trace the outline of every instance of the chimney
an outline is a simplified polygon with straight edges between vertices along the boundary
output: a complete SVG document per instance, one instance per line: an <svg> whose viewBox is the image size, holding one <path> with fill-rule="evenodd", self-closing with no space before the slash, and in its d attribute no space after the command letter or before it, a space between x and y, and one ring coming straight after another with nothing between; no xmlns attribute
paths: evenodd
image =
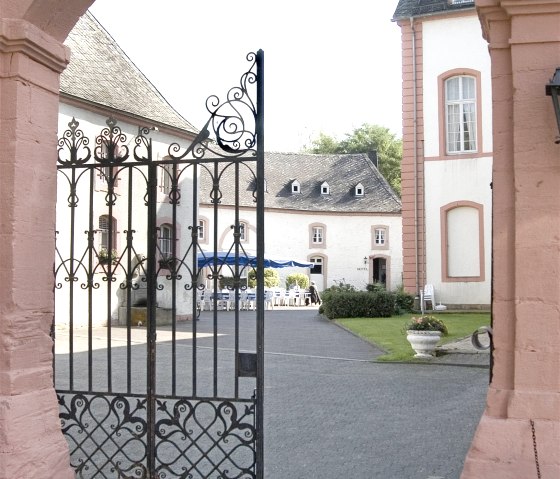
<svg viewBox="0 0 560 479"><path fill-rule="evenodd" d="M378 161L377 150L372 150L367 153L369 158L372 162L377 169L378 167Z"/></svg>

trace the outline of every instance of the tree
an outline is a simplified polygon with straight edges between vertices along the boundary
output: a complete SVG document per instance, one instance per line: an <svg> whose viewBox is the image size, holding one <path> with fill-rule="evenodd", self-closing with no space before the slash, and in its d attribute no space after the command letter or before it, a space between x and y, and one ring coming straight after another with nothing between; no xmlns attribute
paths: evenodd
<svg viewBox="0 0 560 479"><path fill-rule="evenodd" d="M309 277L302 273L292 273L287 276L285 282L288 289L293 286L297 285L302 289L307 289L309 286Z"/></svg>
<svg viewBox="0 0 560 479"><path fill-rule="evenodd" d="M346 134L346 138L340 141L320 132L319 138L312 141L312 147L305 150L312 153L332 154L357 153L367 153L373 151L377 151L378 161L378 169L398 195L400 195L401 179L402 140L396 138L395 134L391 133L388 128L377 125L372 125L365 123L361 127L357 128L350 134Z"/></svg>
<svg viewBox="0 0 560 479"><path fill-rule="evenodd" d="M265 288L272 288L278 286L280 283L279 274L275 269L269 268L264 268L264 278ZM248 286L252 288L256 287L256 272L255 268L248 271Z"/></svg>

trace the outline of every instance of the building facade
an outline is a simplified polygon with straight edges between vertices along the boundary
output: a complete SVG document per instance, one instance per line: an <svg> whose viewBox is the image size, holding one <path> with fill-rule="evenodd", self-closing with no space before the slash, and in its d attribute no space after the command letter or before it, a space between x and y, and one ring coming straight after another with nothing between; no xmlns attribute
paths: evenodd
<svg viewBox="0 0 560 479"><path fill-rule="evenodd" d="M427 283L434 286L435 303L441 303L453 308L488 308L490 304L492 215L492 121L490 59L473 1L422 1L400 0L393 18L401 28L403 56L403 147L402 175L404 284L407 291L419 294Z"/></svg>
<svg viewBox="0 0 560 479"><path fill-rule="evenodd" d="M129 59L106 31L88 11L78 22L64 42L72 49L72 61L61 77L58 125L59 147L57 202L57 222L55 274L56 280L56 323L60 326L86 326L89 320L93 325L126 324L127 308L146 303L146 261L148 249L148 231L146 205L148 167L144 165L127 166L139 162L135 156L144 157L150 152L153 162L166 161L170 144L178 144L185 148L191 144L198 131L170 106L157 90ZM193 219L193 187L192 168L173 172L173 164L157 163L157 237L158 282L161 287L157 292L158 321L174 313L178 320L192 317L192 299L184 287L186 275L176 282L177 298L172 299L168 265L164 261L174 253L177 257L189 249ZM70 166L70 144L76 141L78 163L83 159L90 159L75 167ZM107 167L102 163L112 155L117 166ZM172 203L173 194L182 194L183 201ZM91 319L85 313L91 300ZM173 191L173 175L176 175L177 190ZM173 220L173 208L179 220ZM132 284L123 288L130 279Z"/></svg>
<svg viewBox="0 0 560 479"><path fill-rule="evenodd" d="M265 158L265 256L275 259L292 259L313 263L314 267L307 269L282 268L279 272L282 286L287 275L295 272L307 274L320 290L343 282L363 291L370 282L382 283L391 291L402 285L402 269L400 200L378 170L376 164L376 155L358 154L332 155L267 152ZM200 239L201 249L227 251L233 245L233 206L236 200L233 188L227 188L227 182L233 180L226 175L220 176L226 186L220 193L220 208L218 218L214 219L211 191L212 183L209 176L203 174L200 181L201 187L199 207L201 228L204 233ZM245 187L240 193L241 242L246 251L253 254L256 250L256 221L253 195L255 184L251 173L241 171Z"/></svg>

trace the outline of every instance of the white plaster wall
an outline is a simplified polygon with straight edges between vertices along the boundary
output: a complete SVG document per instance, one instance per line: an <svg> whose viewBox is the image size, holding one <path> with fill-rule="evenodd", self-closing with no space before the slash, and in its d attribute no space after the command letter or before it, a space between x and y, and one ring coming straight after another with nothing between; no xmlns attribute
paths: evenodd
<svg viewBox="0 0 560 479"><path fill-rule="evenodd" d="M490 304L491 258L491 204L492 158L488 158L439 161L430 161L425 163L425 176L426 226L427 282L434 285L437 302L452 304ZM484 240L485 282L442 282L442 255L440 207L456 201L470 201L484 205Z"/></svg>
<svg viewBox="0 0 560 479"><path fill-rule="evenodd" d="M68 124L74 116L79 123L79 128L90 141L89 146L93 152L96 137L106 125L106 117L77 107L61 103L59 109L59 120L58 131L59 137L69 128ZM179 252L185 252L191 239L189 226L192 226L192 175L189 169L183 176L181 182L181 203L178 209L180 243L178 247ZM59 247L68 249L70 224L70 219L67 196L69 191L64 179L59 173L58 180L57 207L57 243ZM87 237L83 232L89 229L89 180L79 182L78 195L80 199L76 216L75 237L75 244L83 252L87 246ZM118 197L112 214L117 220L117 251L122 252L126 246L127 191L125 186L128 182L127 176L123 175L117 193ZM136 254L145 255L147 251L147 241L138 240L146 237L146 208L135 194L133 205L134 230L136 229L134 244ZM100 286L93 290L94 324L107 324L106 304L108 291L107 282L103 280L104 275L100 272L94 275L94 282ZM154 131L149 134L152 139L153 152L156 159L162 159L167 153L168 144L176 142L185 147L189 144L183 139L163 133ZM63 274L58 274L57 281L63 286L56 293L57 312L56 317L58 324L68 323L69 314L67 306L69 298L69 289ZM80 311L75 316L76 325L88 323L84 313L88 306L87 290L79 288L86 276L82 273L74 290L75 311ZM126 296L119 286L124 277L124 271L118 270L117 279L111 286L112 307L111 320L116 321L118 314L118 306L126 302ZM178 281L177 314L182 315L192 313L192 299L182 284L189 280L185 274L182 280ZM170 282L161 274L157 279L165 286L157 295L158 308L172 308ZM133 156L134 139L138 132L138 125L119 121L117 125L127 137L127 145L130 149L129 154ZM97 228L98 215L107 214L104 191L96 190L93 197L94 207L94 228ZM172 208L170 204L165 202L163 195L158 203L158 218L171 218ZM145 192L145 182L140 179L140 175L136 175L133 188ZM96 248L99 241L96 237L94 241ZM82 257L76 251L73 257Z"/></svg>
<svg viewBox="0 0 560 479"><path fill-rule="evenodd" d="M326 214L297 211L266 210L265 215L265 256L275 259L292 259L306 261L313 255L325 255L323 284L318 285L321 290L334 285L334 281L343 279L362 291L371 280L371 271L364 264L363 258L376 254L390 257L390 289L396 289L402 282L402 222L400 216L333 214ZM220 208L218 231L219 250L227 250L233 242L230 226L233 222L233 210ZM371 226L386 225L389 229L389 249L376 250L372 248ZM252 253L256 252L256 220L254 210L244 209L240 214L240 218L250 222L249 241L242 246ZM310 248L310 237L309 226L314 223L323 223L326 227L326 248ZM309 274L309 268L282 268L278 270L282 286L287 275L295 272ZM202 205L199 210L201 215L212 219L212 210L207 206ZM213 235L213 225L209 221L209 234ZM204 248L209 251L213 249L211 243Z"/></svg>
<svg viewBox="0 0 560 479"><path fill-rule="evenodd" d="M438 76L447 71L459 68L468 68L481 72L481 92L482 112L483 152L492 152L491 82L490 69L490 58L486 41L482 37L480 23L477 15L467 17L449 18L425 21L423 25L423 65L424 153L426 157L432 157L439 156L439 107Z"/></svg>

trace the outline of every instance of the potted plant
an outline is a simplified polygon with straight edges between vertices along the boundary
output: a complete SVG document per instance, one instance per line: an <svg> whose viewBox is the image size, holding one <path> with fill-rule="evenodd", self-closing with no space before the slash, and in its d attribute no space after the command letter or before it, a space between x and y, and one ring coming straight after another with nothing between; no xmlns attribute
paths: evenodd
<svg viewBox="0 0 560 479"><path fill-rule="evenodd" d="M177 261L177 259L169 255L165 255L167 256L162 256L158 261L160 268L165 269L171 270L175 268Z"/></svg>
<svg viewBox="0 0 560 479"><path fill-rule="evenodd" d="M412 317L408 323L406 323L405 328L407 339L415 352L415 358L432 358L436 345L440 340L442 335L447 335L447 328L443 321L433 316L427 315L423 315L418 317Z"/></svg>
<svg viewBox="0 0 560 479"><path fill-rule="evenodd" d="M118 254L116 250L115 249L111 250L111 252L109 255L109 251L105 248L101 248L98 253L98 259L100 264L107 264L111 263L115 264L117 261Z"/></svg>

